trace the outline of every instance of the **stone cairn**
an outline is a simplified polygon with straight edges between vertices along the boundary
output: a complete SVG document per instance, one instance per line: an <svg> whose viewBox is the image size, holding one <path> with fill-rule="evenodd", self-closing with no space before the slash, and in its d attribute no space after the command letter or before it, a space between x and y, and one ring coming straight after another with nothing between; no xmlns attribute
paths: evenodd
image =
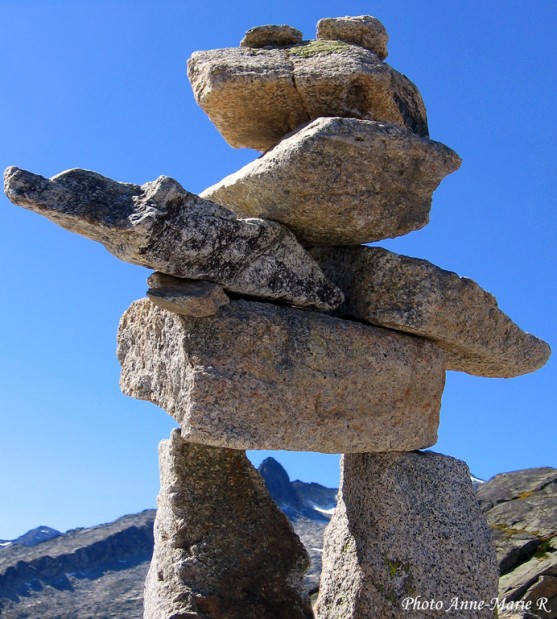
<svg viewBox="0 0 557 619"><path fill-rule="evenodd" d="M151 619L196 617L242 619L317 617L321 619L431 617L491 617L494 612L481 604L497 596L497 566L465 463L443 455L418 450L435 444L446 369L493 377L511 377L541 368L551 353L546 343L520 330L497 306L496 299L473 282L423 260L360 244L406 234L427 224L433 190L461 164L456 152L428 138L426 111L414 83L385 63L387 35L379 20L366 16L323 19L317 25L317 40L303 41L300 32L288 26L262 26L248 31L239 48L197 52L189 60L188 73L197 101L230 145L261 150L262 156L197 196L166 176L140 186L116 182L93 172L72 169L49 179L12 167L5 172L5 191L12 202L44 215L64 227L98 241L120 259L156 270L149 278L148 298L133 303L121 320L118 341L122 392L165 408L181 427L160 445L161 488L155 527L155 550L146 585L145 616ZM320 593L313 611L301 585L309 557L244 454L245 449L304 450L343 454L339 503L326 532Z"/></svg>

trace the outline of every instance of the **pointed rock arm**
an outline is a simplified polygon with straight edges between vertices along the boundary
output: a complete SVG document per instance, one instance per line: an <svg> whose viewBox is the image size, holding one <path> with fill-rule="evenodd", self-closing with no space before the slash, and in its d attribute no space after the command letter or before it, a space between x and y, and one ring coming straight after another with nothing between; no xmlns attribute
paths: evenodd
<svg viewBox="0 0 557 619"><path fill-rule="evenodd" d="M522 329L500 310L495 297L470 279L440 268L425 260L396 254L381 247L358 247L312 248L311 253L328 277L342 288L347 301L337 310L339 315L354 317L368 323L430 339L444 350L448 369L486 377L510 378L535 371L546 363L552 351L547 343Z"/></svg>
<svg viewBox="0 0 557 619"><path fill-rule="evenodd" d="M117 182L94 172L76 169L67 171L48 179L15 167L9 167L4 174L4 187L7 197L14 203L46 217L65 228L99 242L111 253L122 260L179 277L208 280L220 284L229 291L328 311L339 305L344 297L339 289L327 280L315 262L298 243L292 233L278 223L259 219L238 219L230 210L188 192L175 180L163 176L141 186Z"/></svg>

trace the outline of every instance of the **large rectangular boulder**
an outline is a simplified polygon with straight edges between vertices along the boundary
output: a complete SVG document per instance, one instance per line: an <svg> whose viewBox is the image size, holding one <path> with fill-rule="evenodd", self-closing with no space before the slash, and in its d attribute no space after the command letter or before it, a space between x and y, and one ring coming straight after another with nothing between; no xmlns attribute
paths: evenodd
<svg viewBox="0 0 557 619"><path fill-rule="evenodd" d="M309 565L307 552L287 519L271 498L261 477L241 451L194 445L186 442L174 430L169 440L161 442L159 449L161 485L154 528L155 548L145 587L145 619L172 619L197 617L201 619L308 619L313 617L307 595L303 593L303 576Z"/></svg>
<svg viewBox="0 0 557 619"><path fill-rule="evenodd" d="M347 247L314 248L310 252L330 279L340 287L345 295L345 302L337 309L339 315L352 317L369 323L426 338L436 342L445 352L448 369L481 376L508 378L537 370L548 360L551 350L544 341L524 331L499 309L496 298L470 279L440 268L425 260L397 254L378 247Z"/></svg>
<svg viewBox="0 0 557 619"><path fill-rule="evenodd" d="M320 117L333 116L358 118L396 124L422 136L428 136L426 110L418 89L406 76L394 70L368 49L342 41L320 39L278 48L269 47L254 49L249 47L231 48L195 52L188 61L188 76L197 102L207 114L229 144L234 147L247 147L265 151L273 146L288 133L305 123Z"/></svg>
<svg viewBox="0 0 557 619"><path fill-rule="evenodd" d="M463 462L431 452L389 454L353 454L344 456L341 465L341 484L338 504L325 534L320 592L315 611L317 619L439 619L444 616L462 619L493 619L492 600L497 597L498 570L489 530L475 497L468 468Z"/></svg>
<svg viewBox="0 0 557 619"><path fill-rule="evenodd" d="M435 344L422 339L313 312L242 300L231 301L213 316L195 318L173 314L144 300L133 303L121 319L118 338L118 357L122 365L121 388L125 394L155 403L172 415L181 426L183 436L193 442L239 449L277 449L339 453L370 451L403 451L431 445L436 441L441 396L445 378L443 353Z"/></svg>

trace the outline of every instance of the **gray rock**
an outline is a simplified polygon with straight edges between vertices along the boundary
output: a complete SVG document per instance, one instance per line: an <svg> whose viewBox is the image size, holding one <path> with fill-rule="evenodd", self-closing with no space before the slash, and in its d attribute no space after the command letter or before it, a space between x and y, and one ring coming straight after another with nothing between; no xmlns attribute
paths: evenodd
<svg viewBox="0 0 557 619"><path fill-rule="evenodd" d="M496 522L490 521L489 523L492 530L492 539L496 552L501 575L511 571L516 567L527 561L533 556L540 544L540 539L537 535L522 528L502 522Z"/></svg>
<svg viewBox="0 0 557 619"><path fill-rule="evenodd" d="M506 603L501 606L502 610L498 611L497 619L541 619L540 615L534 614L528 610L520 609L515 609L512 603Z"/></svg>
<svg viewBox="0 0 557 619"><path fill-rule="evenodd" d="M231 146L252 148L263 151L273 146L288 133L296 129L302 124L320 117L329 116L351 117L397 124L421 136L428 136L425 106L415 85L405 76L385 64L372 52L359 46L339 41L316 40L280 49L228 48L194 53L188 61L188 74L196 100Z"/></svg>
<svg viewBox="0 0 557 619"><path fill-rule="evenodd" d="M446 175L458 169L461 160L456 153L442 144L428 140L397 126L378 122L346 118L319 118L281 142L267 153L203 192L203 197L227 206L243 217L262 217L279 221L290 228L301 242L311 245L354 245L402 235L428 224L432 193Z"/></svg>
<svg viewBox="0 0 557 619"><path fill-rule="evenodd" d="M388 54L387 49L388 35L384 26L376 17L367 16L352 16L333 18L324 18L320 20L317 25L317 39L334 40L339 40L361 46L368 49L377 55L380 60L384 60Z"/></svg>
<svg viewBox="0 0 557 619"><path fill-rule="evenodd" d="M296 44L302 42L302 34L299 30L287 25L265 25L256 27L247 31L240 44L241 47L260 48L268 46L275 47L281 47Z"/></svg>
<svg viewBox="0 0 557 619"><path fill-rule="evenodd" d="M557 468L546 467L522 470L497 475L479 488L477 495L479 503L492 530L493 541L502 575L499 584L499 598L515 602L531 603L530 609L542 618L557 617ZM547 598L547 613L539 604Z"/></svg>
<svg viewBox="0 0 557 619"><path fill-rule="evenodd" d="M425 260L399 255L378 247L316 248L310 252L329 278L342 288L346 302L338 309L338 313L381 326L410 333L433 340L446 352L447 369L461 371L476 375L492 377L512 377L536 370L545 364L551 351L546 343L521 329L498 308L496 299L471 280L440 268Z"/></svg>
<svg viewBox="0 0 557 619"><path fill-rule="evenodd" d="M555 617L557 610L557 537L553 537L547 544L544 551L536 553L527 561L517 566L510 572L501 576L499 583L499 598L514 601L522 600L527 601L532 601L533 607L538 614L543 617ZM543 613L536 607L540 598L546 598L548 607L553 609L552 613Z"/></svg>
<svg viewBox="0 0 557 619"><path fill-rule="evenodd" d="M543 619L555 619L557 616L557 566L553 558L552 575L546 574L538 575L536 581L531 585L522 598L526 603L530 602L531 606L539 615ZM557 547L554 540L552 548L555 553Z"/></svg>
<svg viewBox="0 0 557 619"><path fill-rule="evenodd" d="M287 519L271 499L260 476L242 452L186 443L175 429L168 441L161 442L159 450L161 485L154 528L155 548L145 587L145 619L172 619L194 617L218 619L312 618L308 597L302 593L304 574L309 565L308 555Z"/></svg>
<svg viewBox="0 0 557 619"><path fill-rule="evenodd" d="M463 462L439 454L418 452L401 454L355 454L343 456L339 503L325 534L321 585L315 616L321 619L339 619L380 617L384 619L457 617L461 619L493 617L493 609L450 611L453 600L488 604L497 594L498 572L494 554L491 548L489 531L475 498L468 469ZM412 604L433 600L444 605L443 611L418 608Z"/></svg>
<svg viewBox="0 0 557 619"><path fill-rule="evenodd" d="M288 230L277 223L258 219L240 220L229 210L186 191L172 178L162 177L141 186L117 182L90 171L70 170L48 179L11 166L4 174L4 189L9 199L16 204L43 215L65 228L100 242L119 259L179 277L212 281L233 292L328 310L339 304L343 298L340 291L325 279L321 271Z"/></svg>
<svg viewBox="0 0 557 619"><path fill-rule="evenodd" d="M540 496L552 499L557 499L557 469L550 467L538 467L498 474L478 488L477 497L483 511L487 512L497 506L509 502L526 500L534 496ZM557 530L557 513L552 518ZM541 522L536 522L536 526L544 526L547 530L548 526ZM550 523L549 530L554 526ZM545 515L543 521L548 520Z"/></svg>
<svg viewBox="0 0 557 619"><path fill-rule="evenodd" d="M184 438L194 442L240 449L280 449L336 453L343 452L409 450L436 442L440 400L444 384L444 362L442 352L433 344L425 340L312 312L241 300L233 301L220 309L217 315L204 318L190 318L166 312L143 300L132 304L121 320L118 339L118 357L122 365L121 388L126 395L151 401L166 410L181 426Z"/></svg>
<svg viewBox="0 0 557 619"><path fill-rule="evenodd" d="M156 272L148 278L148 284L150 288L147 292L147 296L155 305L172 312L194 317L202 317L216 314L219 307L228 303L229 299L221 286L205 281L182 279Z"/></svg>

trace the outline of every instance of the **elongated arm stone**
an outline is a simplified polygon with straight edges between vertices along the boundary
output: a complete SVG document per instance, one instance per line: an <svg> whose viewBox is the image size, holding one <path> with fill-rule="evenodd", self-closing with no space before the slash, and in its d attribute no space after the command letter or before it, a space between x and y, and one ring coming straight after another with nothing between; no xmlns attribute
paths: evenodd
<svg viewBox="0 0 557 619"><path fill-rule="evenodd" d="M234 147L247 147L263 151L272 147L289 132L294 130L302 124L320 117L339 116L381 121L399 125L422 136L428 135L425 107L418 89L408 78L381 61L372 51L343 41L317 40L278 49L228 48L194 53L188 61L188 75L197 102L207 114L228 143Z"/></svg>
<svg viewBox="0 0 557 619"><path fill-rule="evenodd" d="M418 619L438 619L445 616L463 619L492 619L494 615L490 603L497 595L498 570L487 524L479 508L465 463L440 454L419 452L392 454L352 454L343 456L341 463L341 484L338 504L325 534L320 592L315 611L317 619ZM463 607L458 604L479 605L482 601L483 607L473 606ZM432 601L441 607L427 606Z"/></svg>
<svg viewBox="0 0 557 619"><path fill-rule="evenodd" d="M310 252L325 272L345 293L345 302L338 310L339 315L350 316L377 325L413 334L433 340L446 352L447 369L461 371L480 376L508 378L537 370L547 362L551 351L545 342L522 330L505 314L499 309L495 298L471 280L440 268L425 260L399 255L381 248L360 246L354 247L313 248Z"/></svg>
<svg viewBox="0 0 557 619"><path fill-rule="evenodd" d="M282 301L302 306L311 306L323 310L330 310L342 301L342 293L326 279L320 269L287 229L275 222L258 219L240 220L229 210L186 191L178 182L168 177L162 177L141 186L113 181L94 172L76 169L67 171L48 179L11 166L4 173L4 192L13 203L43 215L63 227L101 243L119 259L183 278L208 280L220 284L228 290L242 294Z"/></svg>
<svg viewBox="0 0 557 619"><path fill-rule="evenodd" d="M174 430L169 440L162 441L159 448L161 484L154 530L155 548L145 587L145 619L209 618L214 619L259 619L263 618L306 619L313 617L307 596L303 594L303 576L309 564L308 554L287 519L272 500L261 477L241 451L215 448L186 443Z"/></svg>
<svg viewBox="0 0 557 619"><path fill-rule="evenodd" d="M396 125L350 118L319 118L282 141L261 157L202 192L201 196L227 206L242 217L263 217L278 221L289 227L303 243L310 245L353 245L399 236L420 228L428 223L433 192L445 176L459 168L461 160L454 151L440 143L423 138Z"/></svg>
<svg viewBox="0 0 557 619"><path fill-rule="evenodd" d="M122 317L118 338L118 357L122 366L120 387L126 395L151 401L166 410L181 426L183 436L192 442L239 449L277 449L339 453L370 451L408 450L433 444L436 440L441 396L445 378L443 353L437 346L426 340L317 313L242 300L229 302L215 316L192 318L171 314L143 299L133 304Z"/></svg>

